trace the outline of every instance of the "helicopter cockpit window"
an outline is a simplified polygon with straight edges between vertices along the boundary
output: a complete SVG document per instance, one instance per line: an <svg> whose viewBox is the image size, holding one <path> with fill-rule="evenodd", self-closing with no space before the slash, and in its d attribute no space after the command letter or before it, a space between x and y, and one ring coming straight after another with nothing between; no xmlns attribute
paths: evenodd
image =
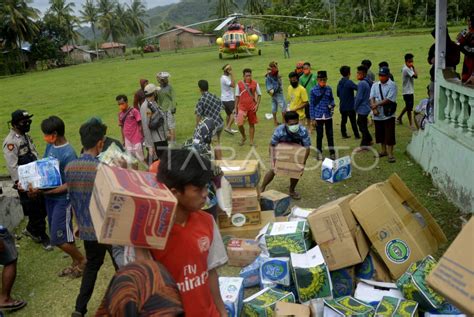
<svg viewBox="0 0 474 317"><path fill-rule="evenodd" d="M230 34L230 41L233 41L234 39L234 34Z"/></svg>

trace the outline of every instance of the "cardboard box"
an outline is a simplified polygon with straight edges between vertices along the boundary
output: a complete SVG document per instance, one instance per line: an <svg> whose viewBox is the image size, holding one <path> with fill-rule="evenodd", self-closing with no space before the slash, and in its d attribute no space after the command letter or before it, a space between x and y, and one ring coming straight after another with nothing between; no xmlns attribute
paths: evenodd
<svg viewBox="0 0 474 317"><path fill-rule="evenodd" d="M262 210L274 210L276 216L283 216L287 214L291 199L289 195L280 192L275 190L268 190L260 194L260 204Z"/></svg>
<svg viewBox="0 0 474 317"><path fill-rule="evenodd" d="M305 253L312 247L312 241L310 235L308 222L304 221L296 221L294 222L278 222L270 223L264 235L266 248L270 256L275 257L289 257L291 253Z"/></svg>
<svg viewBox="0 0 474 317"><path fill-rule="evenodd" d="M24 190L28 190L29 184L31 184L32 188L41 189L48 189L58 187L62 185L62 181L59 166L59 161L55 158L48 158L50 157L39 160L26 164L18 166L18 172L19 182Z"/></svg>
<svg viewBox="0 0 474 317"><path fill-rule="evenodd" d="M219 213L217 216L217 221L219 228L238 227L255 225L259 225L261 222L261 211L253 211L249 212L244 212L232 214L230 218L226 213Z"/></svg>
<svg viewBox="0 0 474 317"><path fill-rule="evenodd" d="M250 287L254 287L260 284L260 268L263 263L268 257L261 254L250 264L241 269L239 273L239 276L244 279L244 287L246 288Z"/></svg>
<svg viewBox="0 0 474 317"><path fill-rule="evenodd" d="M307 306L299 304L288 303L284 302L277 302L275 308L275 317L310 317L310 308Z"/></svg>
<svg viewBox="0 0 474 317"><path fill-rule="evenodd" d="M227 250L228 260L227 264L231 266L237 266L242 267L246 266L250 264L257 258L261 251L258 246L258 242L252 239L243 239L233 238L229 240L227 246Z"/></svg>
<svg viewBox="0 0 474 317"><path fill-rule="evenodd" d="M98 168L90 204L90 212L95 231L99 242L107 244L129 245L146 248L164 249L170 231L174 222L175 210L178 201L166 186L157 182L155 174L107 166L101 163Z"/></svg>
<svg viewBox="0 0 474 317"><path fill-rule="evenodd" d="M277 302L286 302L295 303L295 298L293 293L289 292L281 291L270 288L265 288L257 293L245 299L244 300L243 317L270 317L274 316L274 309Z"/></svg>
<svg viewBox="0 0 474 317"><path fill-rule="evenodd" d="M445 235L427 209L420 204L414 195L403 182L397 174L393 174L387 181L371 185L350 201L350 206L353 213L380 256L387 266L393 278L397 279L407 270L411 263L421 260L429 254L435 254L440 245L447 242Z"/></svg>
<svg viewBox="0 0 474 317"><path fill-rule="evenodd" d="M286 286L290 286L291 279L290 270L290 259L286 257L279 258L268 258L264 260L260 267L260 279L262 284L267 283L278 284Z"/></svg>
<svg viewBox="0 0 474 317"><path fill-rule="evenodd" d="M390 273L387 267L378 254L371 250L370 249L369 253L363 262L355 266L356 272L356 277L360 279L364 279L377 281L382 282L392 282L392 277L391 279Z"/></svg>
<svg viewBox="0 0 474 317"><path fill-rule="evenodd" d="M348 296L335 299L325 299L324 302L325 305L324 314L325 317L330 316L373 316L374 312L374 308L371 306L350 296Z"/></svg>
<svg viewBox="0 0 474 317"><path fill-rule="evenodd" d="M256 225L251 225L240 227L236 227L220 228L220 232L223 237L228 236L237 238L241 238L254 239L259 233L262 228L267 224L275 221L274 211L261 211L261 223Z"/></svg>
<svg viewBox="0 0 474 317"><path fill-rule="evenodd" d="M312 299L321 298L332 298L332 283L329 271L320 250L318 246L317 246L303 254L291 253L291 260L294 283L295 283L298 294L299 300L302 303L308 302Z"/></svg>
<svg viewBox="0 0 474 317"><path fill-rule="evenodd" d="M257 188L237 188L232 190L232 213L238 213L252 211L261 211L259 200L259 194Z"/></svg>
<svg viewBox="0 0 474 317"><path fill-rule="evenodd" d="M399 299L404 299L403 294L397 289L397 285L394 283L388 283L380 282L369 280L362 279L357 285L354 295L354 297L360 300L371 304L380 302L384 296L388 296Z"/></svg>
<svg viewBox="0 0 474 317"><path fill-rule="evenodd" d="M274 156L275 154L274 160L284 162L299 164L304 164L304 160L306 155L306 148L299 144L293 143L279 143L275 148Z"/></svg>
<svg viewBox="0 0 474 317"><path fill-rule="evenodd" d="M354 265L350 267L344 268L333 271L330 272L330 276L332 285L332 293L334 298L344 297L345 296L349 296L353 294L356 285L355 274L355 270Z"/></svg>
<svg viewBox="0 0 474 317"><path fill-rule="evenodd" d="M302 208L297 206L293 206L291 209L290 214L288 217L288 220L291 221L296 221L307 220L308 216L317 209L307 208Z"/></svg>
<svg viewBox="0 0 474 317"><path fill-rule="evenodd" d="M413 317L418 316L417 311L418 303L414 301L396 298L388 296L384 296L379 303L376 308L375 316L380 316L395 317L402 316Z"/></svg>
<svg viewBox="0 0 474 317"><path fill-rule="evenodd" d="M334 183L347 179L351 177L351 163L350 156L346 156L335 160L328 159L330 158L325 158L322 164L322 171L321 178L327 182Z"/></svg>
<svg viewBox="0 0 474 317"><path fill-rule="evenodd" d="M350 266L363 262L369 251L369 243L365 235L352 214L349 203L356 195L351 194L340 198L324 205L313 212L308 216L308 222L310 226L312 234L315 240L320 247L326 262L331 271Z"/></svg>
<svg viewBox="0 0 474 317"><path fill-rule="evenodd" d="M243 283L243 279L239 277L219 277L219 283L220 293L229 317L239 317L242 309L243 303L244 290Z"/></svg>
<svg viewBox="0 0 474 317"><path fill-rule="evenodd" d="M224 176L229 182L233 188L253 188L257 187L260 179L260 173L259 162L256 160L216 160L215 163L223 170Z"/></svg>
<svg viewBox="0 0 474 317"><path fill-rule="evenodd" d="M428 284L435 290L441 294L463 312L470 316L474 315L474 254L473 250L474 226L474 218L472 218L464 227L439 261L438 265L434 269L429 275L427 279Z"/></svg>
<svg viewBox="0 0 474 317"><path fill-rule="evenodd" d="M274 164L274 171L275 175L280 176L297 179L301 178L303 174L304 170L304 165L297 163L293 163L280 161L276 161Z"/></svg>

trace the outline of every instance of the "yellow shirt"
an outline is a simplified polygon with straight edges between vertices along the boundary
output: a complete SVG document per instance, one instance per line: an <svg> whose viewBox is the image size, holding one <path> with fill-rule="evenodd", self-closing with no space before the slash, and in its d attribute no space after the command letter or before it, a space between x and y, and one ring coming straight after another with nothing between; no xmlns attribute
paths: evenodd
<svg viewBox="0 0 474 317"><path fill-rule="evenodd" d="M308 97L306 89L301 85L300 86L299 84L297 88L294 88L290 85L288 88L288 94L287 94L289 101L289 110L292 111L296 111L299 115L299 119L304 119L305 117L305 111L304 107L297 110L295 110L303 104L303 103L308 102Z"/></svg>

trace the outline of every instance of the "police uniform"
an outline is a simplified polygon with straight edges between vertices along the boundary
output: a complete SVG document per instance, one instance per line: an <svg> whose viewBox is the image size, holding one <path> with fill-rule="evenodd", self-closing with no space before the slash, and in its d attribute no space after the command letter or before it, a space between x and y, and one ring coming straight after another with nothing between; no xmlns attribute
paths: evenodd
<svg viewBox="0 0 474 317"><path fill-rule="evenodd" d="M10 132L4 140L3 145L3 152L10 175L16 186L18 181L18 166L26 164L38 160L38 153L34 144L31 138L28 134L20 134L11 128ZM30 199L25 191L18 191L24 215L28 216L29 220L26 228L37 240L49 242L49 238L46 232L46 211L43 197L41 196L35 199Z"/></svg>

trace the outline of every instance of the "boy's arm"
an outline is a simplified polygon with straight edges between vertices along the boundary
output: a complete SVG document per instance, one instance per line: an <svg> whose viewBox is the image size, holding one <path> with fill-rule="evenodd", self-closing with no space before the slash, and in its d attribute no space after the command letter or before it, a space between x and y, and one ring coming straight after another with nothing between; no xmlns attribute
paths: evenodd
<svg viewBox="0 0 474 317"><path fill-rule="evenodd" d="M217 309L221 316L222 317L227 317L228 315L223 301L220 293L218 277L217 269L213 269L209 271L209 283L212 297Z"/></svg>

